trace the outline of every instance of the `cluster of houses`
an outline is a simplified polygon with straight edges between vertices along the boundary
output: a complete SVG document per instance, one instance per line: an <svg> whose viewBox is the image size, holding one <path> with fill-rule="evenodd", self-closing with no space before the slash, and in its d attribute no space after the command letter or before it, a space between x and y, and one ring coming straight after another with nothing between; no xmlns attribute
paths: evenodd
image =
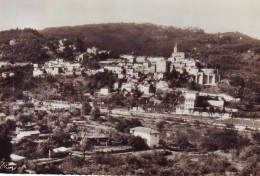
<svg viewBox="0 0 260 176"><path fill-rule="evenodd" d="M11 70L10 68L20 67L23 67L31 64L29 63L12 63L14 64L4 61L0 61L0 79L4 79L14 77L15 74L12 68Z"/></svg>
<svg viewBox="0 0 260 176"><path fill-rule="evenodd" d="M184 70L186 70L189 74L194 76L194 80L196 84L203 85L216 86L217 84L220 80L220 76L217 69L199 68L198 66L199 62L200 61L189 58L185 58L185 53L183 52L178 52L177 49L177 43L174 48L174 52L173 52L171 57L167 59L169 60L167 61L171 61L171 69L175 68L177 72L183 73Z"/></svg>
<svg viewBox="0 0 260 176"><path fill-rule="evenodd" d="M172 91L169 87L167 83L164 78L165 73L170 71L171 72L174 68L177 72L182 73L185 71L192 76L194 82L200 85L213 86L217 86L220 81L220 76L217 69L201 68L201 63L197 60L189 58L185 58L185 52L178 52L176 43L173 53L170 58L166 59L163 57L148 57L144 56L124 55L120 55L120 59L109 59L105 61L100 61L101 69L95 70L88 70L87 74L94 74L98 72L103 72L106 70L110 71L117 75L119 79L124 78L128 81L123 83L120 87L114 85L114 89L119 89L124 92L130 93L134 90L137 89L147 96L152 95L151 90L151 86L157 89L168 92ZM212 107L216 110L217 109L223 112L228 109L225 108L225 102L236 101L236 99L226 94L216 94L185 90L186 91L182 91L185 98L184 104L177 107L175 112L178 114L185 114L198 113L201 107L197 107L199 97L207 97L207 104ZM99 92L103 95L107 95L110 93L108 88L102 88ZM147 75L145 79L144 78L141 82L137 80L143 75ZM222 117L224 113L217 115ZM229 113L224 114L224 115L229 116Z"/></svg>
<svg viewBox="0 0 260 176"><path fill-rule="evenodd" d="M102 53L108 53L108 51L99 51L97 47L87 48L87 52L79 55L75 63L71 63L59 58L53 61L46 62L41 68L38 64L34 64L33 76L37 77L42 76L45 74L54 75L64 74L65 75L70 75L74 74L78 75L84 72L89 75L93 75L99 72L105 72L106 69L117 75L118 79L124 79L128 81L122 83L119 88L119 84L117 81L114 85L114 90L120 90L125 93L131 93L137 89L145 95L152 97L151 87L157 90L168 92L173 90L169 88L168 84L164 78L165 72L170 72L174 69L180 73L186 72L192 76L194 82L200 85L215 86L220 82L220 76L217 69L200 68L201 63L197 60L190 58L185 58L185 52L178 52L176 43L173 53L170 58L167 59L163 57L153 57L129 55L121 54L119 59L110 59L99 61L100 69L84 69L81 65L85 54L92 54L96 55ZM184 104L176 108L176 113L183 114L189 114L195 110L196 110L197 101L199 96L206 96L215 97L211 100L207 100L209 105L222 110L224 107L224 101L234 101L232 96L228 100L224 99L229 95L210 95L206 93L187 91L183 92L185 99ZM103 87L98 94L106 96L110 94L110 91L108 87ZM146 76L140 82L139 78L143 76ZM59 46L63 46L62 40Z"/></svg>
<svg viewBox="0 0 260 176"><path fill-rule="evenodd" d="M98 54L110 54L111 51L104 50L100 50L97 48L93 46L92 48L87 48L87 52L85 53L97 55Z"/></svg>
<svg viewBox="0 0 260 176"><path fill-rule="evenodd" d="M185 99L184 104L180 105L176 107L176 112L177 114L196 115L196 116L201 115L202 111L203 111L202 107L198 107L198 102L200 97L204 98L204 100L208 106L212 107L213 111L218 110L218 112L214 113L213 116L216 117L230 117L230 113L232 112L236 112L237 110L238 109L234 109L226 108L225 105L226 102L233 102L240 101L229 95L225 94L220 94L206 93L195 91L190 91L184 90L183 93L185 97ZM204 112L205 116L209 116L211 114Z"/></svg>
<svg viewBox="0 0 260 176"><path fill-rule="evenodd" d="M60 52L63 52L66 47L65 46L65 42L68 40L66 38L62 40L59 40L59 45L57 50ZM69 45L67 46L73 50L76 50L76 47L73 45Z"/></svg>
<svg viewBox="0 0 260 176"><path fill-rule="evenodd" d="M189 75L192 75L195 82L200 85L216 86L220 80L220 76L217 69L210 69L204 68L202 69L198 67L199 61L194 59L186 58L184 52L177 52L177 43L171 57L167 59L163 57L150 57L144 56L124 55L120 55L120 59L109 59L105 61L100 61L101 69L97 70L88 70L87 73L90 74L94 74L98 72L104 72L104 70L110 71L117 75L119 79L124 78L128 80L120 86L122 91L130 92L134 89L138 88L143 94L149 95L151 85L158 89L165 91L169 90L168 83L164 80L164 76L166 72L170 72L174 69L178 72L182 73L186 70ZM144 75L148 75L141 83L137 80Z"/></svg>
<svg viewBox="0 0 260 176"><path fill-rule="evenodd" d="M134 89L138 88L143 94L149 95L151 85L155 87L164 91L169 89L168 85L164 78L165 73L173 70L174 69L182 74L185 70L189 75L192 75L194 80L197 84L203 85L216 86L220 79L217 69L210 69L204 68L202 69L198 67L199 61L189 58L185 58L185 53L177 51L177 43L170 58L166 59L163 57L149 57L145 56L125 55L120 55L120 58L116 59L108 59L103 61L99 61L100 69L85 69L81 67L81 63L84 58L84 54L92 54L109 53L109 51L99 51L96 47L88 48L86 53L81 54L77 57L77 61L73 63L68 62L63 59L59 58L53 61L46 62L41 68L38 64L34 64L33 76L38 77L46 75L53 75L53 76L61 74L62 75L80 75L82 71L89 75L93 75L99 72L103 72L106 70L110 71L117 75L119 80L120 79L124 78L128 81L124 83L120 87L122 91L130 92ZM142 82L138 82L138 79L144 75L148 75ZM61 40L60 42L60 46L64 46Z"/></svg>
<svg viewBox="0 0 260 176"><path fill-rule="evenodd" d="M80 63L72 63L64 61L64 59L59 58L55 60L47 62L41 67L40 68L38 64L33 64L34 69L33 72L33 76L36 77L44 76L46 74L55 76L56 75L66 75L66 76L75 74L76 75L82 74L81 73L82 69Z"/></svg>
<svg viewBox="0 0 260 176"><path fill-rule="evenodd" d="M12 72L2 72L0 76L0 78L4 79L9 78L14 76L14 73Z"/></svg>
<svg viewBox="0 0 260 176"><path fill-rule="evenodd" d="M110 51L104 50L100 50L95 47L91 47L93 48L87 48L87 52L78 56L77 57L76 61L72 63L64 60L63 58L58 58L55 60L50 61L45 63L42 67L37 64L33 64L33 76L36 77L41 77L46 75L50 75L54 76L59 75L63 75L67 76L74 75L79 75L81 74L83 70L88 74L91 75L95 74L99 72L104 72L104 69L96 70L85 70L81 67L81 62L83 61L84 55L85 54L93 54L95 55L105 53L109 55ZM65 39L59 41L59 46L58 51L62 52L63 51L65 47L63 42L67 40ZM76 49L74 45L69 45L69 47L70 47L74 50Z"/></svg>
<svg viewBox="0 0 260 176"><path fill-rule="evenodd" d="M40 101L36 99L32 99L32 102L34 102L35 110L50 111L62 111L67 110L80 109L82 108L82 104L80 103L70 103L66 101L51 100L49 101Z"/></svg>

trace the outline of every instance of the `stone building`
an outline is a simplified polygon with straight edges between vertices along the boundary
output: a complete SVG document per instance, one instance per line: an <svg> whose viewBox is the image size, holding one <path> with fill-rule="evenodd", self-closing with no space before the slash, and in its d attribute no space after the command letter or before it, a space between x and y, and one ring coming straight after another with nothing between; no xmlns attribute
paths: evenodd
<svg viewBox="0 0 260 176"><path fill-rule="evenodd" d="M172 53L172 57L168 58L168 62L169 60L171 62L170 71L172 71L174 67L176 71L181 73L185 70L190 74L188 75L193 75L195 83L201 85L216 86L217 84L220 80L220 76L217 69L205 68L200 69L197 66L199 62L199 61L189 58L185 58L185 56L183 52L178 52L177 49L177 43L174 48L174 52Z"/></svg>
<svg viewBox="0 0 260 176"><path fill-rule="evenodd" d="M216 86L219 81L220 81L220 75L218 74L218 70L216 69L200 69L202 70L198 71L196 75L194 75L195 77L195 81L197 84L204 85Z"/></svg>
<svg viewBox="0 0 260 176"><path fill-rule="evenodd" d="M180 59L184 59L185 57L185 53L183 52L178 52L177 48L177 44L175 44L174 48L174 52L172 53L172 57L169 59L173 61L178 61Z"/></svg>

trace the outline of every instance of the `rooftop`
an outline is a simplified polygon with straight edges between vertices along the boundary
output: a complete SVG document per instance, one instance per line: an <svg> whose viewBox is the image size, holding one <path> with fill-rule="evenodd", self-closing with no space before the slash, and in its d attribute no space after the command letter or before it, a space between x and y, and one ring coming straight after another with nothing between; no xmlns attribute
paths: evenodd
<svg viewBox="0 0 260 176"><path fill-rule="evenodd" d="M64 152L69 152L71 149L72 148L61 147L53 149L53 152L57 153Z"/></svg>
<svg viewBox="0 0 260 176"><path fill-rule="evenodd" d="M130 131L134 131L148 134L159 134L161 133L156 130L150 129L152 128L142 127L134 127L136 128L131 128Z"/></svg>
<svg viewBox="0 0 260 176"><path fill-rule="evenodd" d="M5 113L0 113L0 117L5 117L6 116Z"/></svg>
<svg viewBox="0 0 260 176"><path fill-rule="evenodd" d="M14 154L12 154L10 155L11 161L16 162L20 161L24 159L25 159L25 157Z"/></svg>

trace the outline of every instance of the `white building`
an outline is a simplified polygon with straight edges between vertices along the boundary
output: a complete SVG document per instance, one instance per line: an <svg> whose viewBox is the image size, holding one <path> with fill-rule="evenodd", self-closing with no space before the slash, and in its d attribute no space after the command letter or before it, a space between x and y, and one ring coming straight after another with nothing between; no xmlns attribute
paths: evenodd
<svg viewBox="0 0 260 176"><path fill-rule="evenodd" d="M193 111L196 105L198 94L197 92L186 92L185 97L184 109L186 110Z"/></svg>
<svg viewBox="0 0 260 176"><path fill-rule="evenodd" d="M114 90L117 90L119 87L119 82L115 82L113 85Z"/></svg>
<svg viewBox="0 0 260 176"><path fill-rule="evenodd" d="M134 70L132 68L128 68L127 70L126 68L126 74L132 76L134 75Z"/></svg>
<svg viewBox="0 0 260 176"><path fill-rule="evenodd" d="M132 55L120 55L121 58L125 59L129 62L133 63L135 57Z"/></svg>
<svg viewBox="0 0 260 176"><path fill-rule="evenodd" d="M154 78L155 80L159 80L164 78L164 74L162 73L154 73Z"/></svg>
<svg viewBox="0 0 260 176"><path fill-rule="evenodd" d="M145 112L145 110L141 107L133 107L132 110L132 112Z"/></svg>
<svg viewBox="0 0 260 176"><path fill-rule="evenodd" d="M135 88L135 84L130 82L125 82L127 83L123 83L121 87L121 90L127 90L125 91L130 92Z"/></svg>
<svg viewBox="0 0 260 176"><path fill-rule="evenodd" d="M4 78L13 77L14 75L14 73L12 72L2 72L1 76Z"/></svg>
<svg viewBox="0 0 260 176"><path fill-rule="evenodd" d="M97 69L99 70L92 69L88 69L88 70L84 72L89 75L94 75L100 72L101 73L105 72L104 71L104 69Z"/></svg>
<svg viewBox="0 0 260 176"><path fill-rule="evenodd" d="M39 109L54 110L60 110L64 109L62 110L69 109L80 109L82 108L82 104L80 103L68 103L67 101L63 101L53 100L51 101L39 101L37 107L36 105L36 109L37 109L41 110Z"/></svg>
<svg viewBox="0 0 260 176"><path fill-rule="evenodd" d="M123 74L118 74L118 79L121 79L125 77L125 75Z"/></svg>
<svg viewBox="0 0 260 176"><path fill-rule="evenodd" d="M147 57L147 60L153 63L156 63L158 61L163 61L166 59L163 57Z"/></svg>
<svg viewBox="0 0 260 176"><path fill-rule="evenodd" d="M168 83L165 81L160 81L156 83L156 89L160 89L164 91L164 90L168 90L169 88Z"/></svg>
<svg viewBox="0 0 260 176"><path fill-rule="evenodd" d="M9 43L10 46L14 46L16 43L16 41L14 40L10 40Z"/></svg>
<svg viewBox="0 0 260 176"><path fill-rule="evenodd" d="M151 148L160 146L159 145L159 140L160 136L159 138L160 133L157 131L150 128L142 127L135 127L130 129L130 133L134 135L134 136L138 136L142 138L146 141L147 145Z"/></svg>
<svg viewBox="0 0 260 176"><path fill-rule="evenodd" d="M64 61L64 59L58 58L56 60L48 61L50 62L45 62L45 64L41 68L37 65L39 64L33 64L34 69L33 72L33 76L36 77L43 75L44 71L45 70L47 74L52 75L64 74L67 75L73 75L74 73L78 75L81 74L82 69L81 68L81 64L79 63L72 63Z"/></svg>
<svg viewBox="0 0 260 176"><path fill-rule="evenodd" d="M155 65L153 65L149 67L145 67L143 73L144 74L150 74L150 73L154 74L155 72Z"/></svg>
<svg viewBox="0 0 260 176"><path fill-rule="evenodd" d="M38 77L42 75L43 75L43 70L39 69L35 67L33 71L33 77Z"/></svg>
<svg viewBox="0 0 260 176"><path fill-rule="evenodd" d="M156 73L165 73L167 69L167 67L166 60L160 60L156 62Z"/></svg>
<svg viewBox="0 0 260 176"><path fill-rule="evenodd" d="M136 56L136 61L139 62L143 63L146 62L146 57L144 56L138 56L137 58Z"/></svg>
<svg viewBox="0 0 260 176"><path fill-rule="evenodd" d="M52 149L53 152L57 154L58 153L67 153L71 151L71 148L61 147L56 148Z"/></svg>
<svg viewBox="0 0 260 176"><path fill-rule="evenodd" d="M104 50L100 50L99 52L98 50L98 54L110 54L111 51Z"/></svg>
<svg viewBox="0 0 260 176"><path fill-rule="evenodd" d="M135 72L143 72L144 68L144 65L139 63L135 64L133 64L132 67L133 68Z"/></svg>
<svg viewBox="0 0 260 176"><path fill-rule="evenodd" d="M212 106L217 108L222 109L224 108L224 101L222 100L208 100L207 102Z"/></svg>
<svg viewBox="0 0 260 176"><path fill-rule="evenodd" d="M84 58L84 54L80 54L77 58L78 63L79 62L82 62Z"/></svg>
<svg viewBox="0 0 260 176"><path fill-rule="evenodd" d="M59 73L59 68L57 67L49 67L45 68L47 74L54 75L58 75Z"/></svg>
<svg viewBox="0 0 260 176"><path fill-rule="evenodd" d="M110 94L109 89L110 88L101 88L100 91L101 96L102 95L106 95Z"/></svg>
<svg viewBox="0 0 260 176"><path fill-rule="evenodd" d="M97 53L98 55L98 48L97 48L93 46L92 48L87 48L87 53L96 55Z"/></svg>
<svg viewBox="0 0 260 176"><path fill-rule="evenodd" d="M151 85L146 85L140 84L139 83L138 88L141 92L145 94L149 94L150 86Z"/></svg>
<svg viewBox="0 0 260 176"><path fill-rule="evenodd" d="M113 66L105 66L104 69L106 69L113 72L113 73L120 74L121 74L123 70L122 69L121 67Z"/></svg>
<svg viewBox="0 0 260 176"><path fill-rule="evenodd" d="M15 139L15 142L18 142L24 138L29 137L35 136L39 136L40 133L39 130L34 130L36 131L19 131Z"/></svg>

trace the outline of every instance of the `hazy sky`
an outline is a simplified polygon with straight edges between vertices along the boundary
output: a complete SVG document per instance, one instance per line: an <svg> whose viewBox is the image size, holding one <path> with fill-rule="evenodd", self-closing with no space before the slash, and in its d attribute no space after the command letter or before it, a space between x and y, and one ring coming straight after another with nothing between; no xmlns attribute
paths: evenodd
<svg viewBox="0 0 260 176"><path fill-rule="evenodd" d="M178 27L199 27L205 30L205 32L212 33L232 31L238 31L253 37L260 39L260 0L0 0L0 30L5 30L18 27L23 28L28 27L38 29L42 29L47 27L62 26L69 26L93 23L122 22L151 23L165 25L172 25Z"/></svg>

